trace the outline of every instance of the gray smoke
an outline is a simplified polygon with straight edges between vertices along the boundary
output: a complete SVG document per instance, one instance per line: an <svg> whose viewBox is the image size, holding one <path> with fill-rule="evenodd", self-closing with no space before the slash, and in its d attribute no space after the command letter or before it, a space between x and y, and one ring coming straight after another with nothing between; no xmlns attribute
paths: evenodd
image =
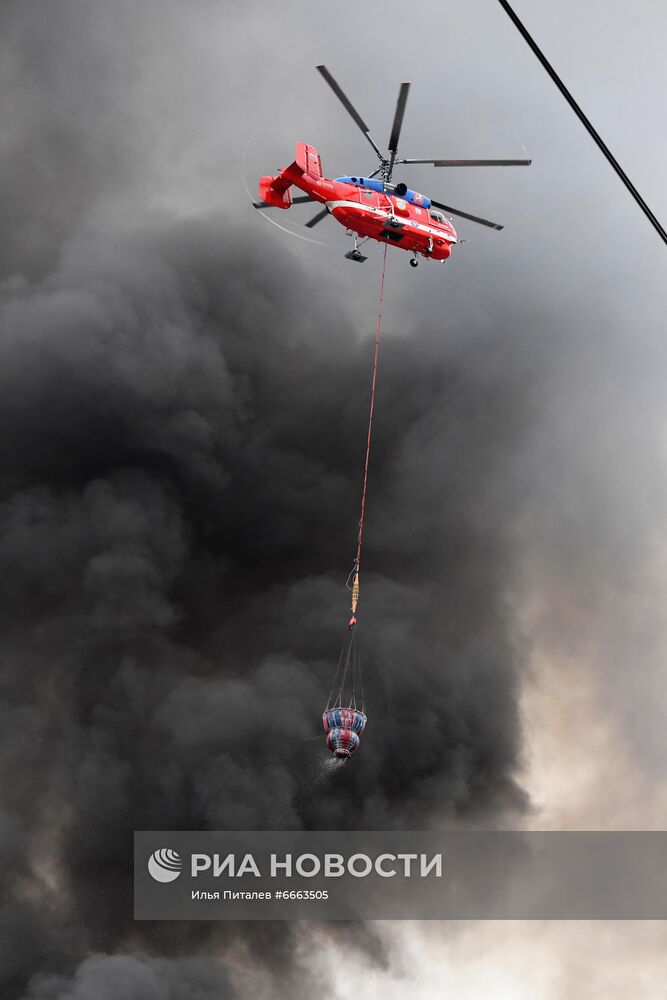
<svg viewBox="0 0 667 1000"><path fill-rule="evenodd" d="M130 1000L187 1000L195 996L204 1000L224 1000L234 995L227 974L219 964L199 959L158 959L138 954L131 956L97 956L84 960L72 980L63 976L40 975L34 978L28 993L30 1000L98 1000L121 996Z"/></svg>

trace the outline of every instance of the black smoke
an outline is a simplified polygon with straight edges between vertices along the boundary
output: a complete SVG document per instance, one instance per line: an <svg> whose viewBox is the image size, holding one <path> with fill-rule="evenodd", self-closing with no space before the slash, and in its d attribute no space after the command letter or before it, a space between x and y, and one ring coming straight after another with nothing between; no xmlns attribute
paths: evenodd
<svg viewBox="0 0 667 1000"><path fill-rule="evenodd" d="M24 52L13 81L24 104L0 181L5 199L0 352L0 553L2 813L2 918L0 972L3 996L50 1000L118 995L138 999L243 996L244 984L219 959L240 952L281 983L309 990L295 970L296 928L281 926L139 925L131 919L131 834L137 828L408 828L505 816L526 806L514 777L520 746L517 694L521 659L512 614L513 528L524 495L514 462L535 409L535 378L518 359L521 344L456 334L458 349L443 351L446 317L398 328L388 311L380 372L363 571L360 633L369 722L356 760L324 778L320 717L346 623L346 579L354 552L367 413L377 273L368 264L366 313L355 312L323 273L317 286L287 249L273 257L225 215L109 222L91 211L142 171L126 152L139 142L133 116L98 127L86 101L72 109L73 58L86 81L105 43L79 6L74 41L51 43L37 9L8 4L5 38ZM369 930L335 931L383 963L382 946ZM102 71L87 99L97 111L107 95Z"/></svg>
<svg viewBox="0 0 667 1000"><path fill-rule="evenodd" d="M517 388L498 384L486 356L444 363L433 341L419 342L419 332L387 338L382 359L363 580L361 636L370 723L358 758L326 780L318 774L325 752L319 720L345 625L347 595L343 586L354 548L372 344L357 338L344 306L324 290L311 288L287 256L265 271L239 234L232 253L215 220L171 224L115 241L72 237L57 268L38 284L9 289L4 306L0 404L6 459L2 478L3 758L20 777L6 795L10 852L7 892L16 899L7 931L15 943L4 969L12 985L35 973L67 970L70 959L132 947L200 949L217 936L209 930L139 930L131 924L130 847L131 830L153 828L402 828L522 806L522 795L511 780L519 746L516 697L519 658L503 596L512 568L507 530L508 471L525 410Z"/></svg>

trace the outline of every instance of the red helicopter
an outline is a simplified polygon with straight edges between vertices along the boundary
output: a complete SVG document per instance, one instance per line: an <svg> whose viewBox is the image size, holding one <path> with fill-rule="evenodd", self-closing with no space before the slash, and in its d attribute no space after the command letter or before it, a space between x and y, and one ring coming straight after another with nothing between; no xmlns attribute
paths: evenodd
<svg viewBox="0 0 667 1000"><path fill-rule="evenodd" d="M368 259L358 249L369 239L394 245L411 253L410 265L418 266L417 255L443 262L451 256L452 246L459 242L456 231L443 211L500 231L503 226L443 204L408 188L405 183L392 184L391 179L395 164L431 164L436 167L489 166L526 166L531 164L531 159L468 159L464 160L397 158L398 145L410 84L406 82L401 84L388 146L388 156L383 155L362 118L324 65L318 65L318 70L365 136L379 159L379 166L368 176L341 176L331 180L323 176L319 152L313 147L297 141L295 161L275 176L262 176L259 182L259 201L253 203L256 208L276 207L284 209L303 202L320 202L325 207L305 225L311 229L330 213L354 238L354 248L345 254L346 258L360 263ZM292 197L292 185L305 192L304 196Z"/></svg>

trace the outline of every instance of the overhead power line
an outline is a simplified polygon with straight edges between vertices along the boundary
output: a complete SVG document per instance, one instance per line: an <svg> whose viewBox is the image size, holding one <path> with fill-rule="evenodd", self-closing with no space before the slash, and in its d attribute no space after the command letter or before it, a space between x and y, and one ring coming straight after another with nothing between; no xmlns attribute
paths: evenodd
<svg viewBox="0 0 667 1000"><path fill-rule="evenodd" d="M601 137L556 72L514 11L507 0L497 0L500 4L573 110L648 219L656 230L663 241L667 245L667 233L609 149Z"/></svg>

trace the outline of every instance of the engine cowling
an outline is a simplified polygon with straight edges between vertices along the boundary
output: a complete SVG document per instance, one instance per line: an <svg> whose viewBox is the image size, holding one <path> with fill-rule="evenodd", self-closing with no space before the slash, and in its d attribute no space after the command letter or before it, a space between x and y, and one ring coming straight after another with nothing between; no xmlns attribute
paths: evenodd
<svg viewBox="0 0 667 1000"><path fill-rule="evenodd" d="M409 202L420 207L428 209L431 205L431 201L428 197L408 188L405 183L400 182L392 187L395 194Z"/></svg>

